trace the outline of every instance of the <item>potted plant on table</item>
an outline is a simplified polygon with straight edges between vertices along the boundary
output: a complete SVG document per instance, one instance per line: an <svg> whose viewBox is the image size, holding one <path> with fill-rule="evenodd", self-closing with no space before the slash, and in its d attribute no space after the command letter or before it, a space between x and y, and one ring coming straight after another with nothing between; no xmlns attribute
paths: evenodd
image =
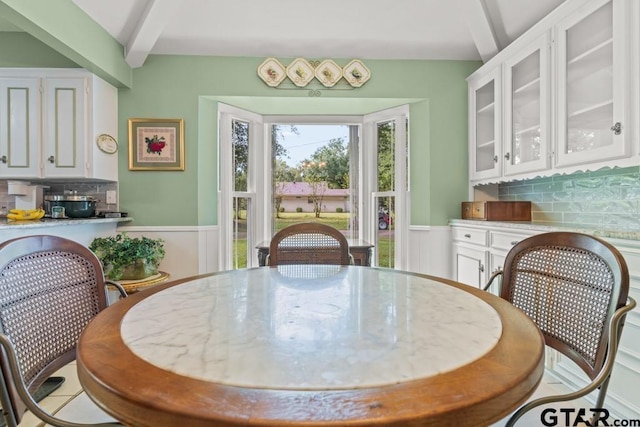
<svg viewBox="0 0 640 427"><path fill-rule="evenodd" d="M158 268L160 261L165 257L164 243L163 239L151 239L147 237L132 238L123 233L117 235L103 238L95 238L89 247L102 262L105 278L116 281L121 280L140 280L158 274Z"/></svg>

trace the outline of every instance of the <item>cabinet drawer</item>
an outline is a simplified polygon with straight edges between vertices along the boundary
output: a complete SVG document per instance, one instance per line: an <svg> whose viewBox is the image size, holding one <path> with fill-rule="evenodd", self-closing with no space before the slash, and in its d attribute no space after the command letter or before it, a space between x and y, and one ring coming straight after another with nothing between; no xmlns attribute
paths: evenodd
<svg viewBox="0 0 640 427"><path fill-rule="evenodd" d="M489 245L492 250L508 251L516 244L520 241L532 235L533 234L521 233L506 232L496 231L491 231L489 238Z"/></svg>
<svg viewBox="0 0 640 427"><path fill-rule="evenodd" d="M468 228L463 228L455 227L452 231L453 240L462 242L466 242L483 246L486 246L487 242L487 231Z"/></svg>
<svg viewBox="0 0 640 427"><path fill-rule="evenodd" d="M485 202L462 202L462 216L461 214L462 219L485 219Z"/></svg>

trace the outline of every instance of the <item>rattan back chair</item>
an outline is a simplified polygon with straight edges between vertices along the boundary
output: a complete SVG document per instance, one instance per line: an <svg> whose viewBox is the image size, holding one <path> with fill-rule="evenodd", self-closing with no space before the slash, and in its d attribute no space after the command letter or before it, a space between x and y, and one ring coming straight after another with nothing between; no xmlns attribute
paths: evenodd
<svg viewBox="0 0 640 427"><path fill-rule="evenodd" d="M269 266L273 267L288 264L326 264L349 265L351 259L346 238L338 229L322 223L307 222L290 225L277 232L271 240L268 261Z"/></svg>
<svg viewBox="0 0 640 427"><path fill-rule="evenodd" d="M0 381L0 392L3 414L9 427L19 424L27 408L37 417L51 425L64 427L83 425L54 417L42 409L32 396L41 384L56 371L76 358L76 344L85 326L108 304L106 283L100 261L89 249L80 244L61 237L40 235L23 237L0 243L0 366L2 374ZM108 282L118 289L123 297L127 294L118 284ZM95 411L102 411L95 405Z"/></svg>
<svg viewBox="0 0 640 427"><path fill-rule="evenodd" d="M547 396L530 401L517 410L506 424L511 427L520 417L533 408L549 403L573 400L586 395L599 388L595 408L602 408L626 314L635 307L635 301L629 297L629 275L625 260L616 248L599 238L584 234L568 232L553 232L533 236L517 243L510 251L505 260L503 271L495 273L485 289L489 288L494 278L502 276L500 296L527 314L539 327L548 346L556 350L577 364L591 380L588 385L577 391L563 395Z"/></svg>

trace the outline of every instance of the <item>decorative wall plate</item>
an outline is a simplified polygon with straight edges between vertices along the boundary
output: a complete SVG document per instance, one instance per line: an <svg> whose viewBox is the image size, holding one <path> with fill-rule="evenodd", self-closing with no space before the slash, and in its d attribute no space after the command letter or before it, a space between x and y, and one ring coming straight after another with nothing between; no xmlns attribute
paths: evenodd
<svg viewBox="0 0 640 427"><path fill-rule="evenodd" d="M309 63L306 59L302 58L297 58L287 66L287 75L294 84L299 87L303 87L307 85L315 76L313 67Z"/></svg>
<svg viewBox="0 0 640 427"><path fill-rule="evenodd" d="M96 143L99 149L104 152L108 154L112 154L116 153L118 149L118 145L116 140L110 135L106 134L102 134L97 137Z"/></svg>
<svg viewBox="0 0 640 427"><path fill-rule="evenodd" d="M343 68L343 75L345 79L351 86L355 87L359 87L368 81L371 75L370 71L361 61L357 60L353 60Z"/></svg>
<svg viewBox="0 0 640 427"><path fill-rule="evenodd" d="M277 87L286 77L286 69L277 59L273 58L267 58L258 68L258 74L263 81L268 85L272 87Z"/></svg>
<svg viewBox="0 0 640 427"><path fill-rule="evenodd" d="M342 69L334 61L330 59L326 59L319 64L315 69L315 75L316 79L320 81L325 87L331 87L335 85L342 77Z"/></svg>

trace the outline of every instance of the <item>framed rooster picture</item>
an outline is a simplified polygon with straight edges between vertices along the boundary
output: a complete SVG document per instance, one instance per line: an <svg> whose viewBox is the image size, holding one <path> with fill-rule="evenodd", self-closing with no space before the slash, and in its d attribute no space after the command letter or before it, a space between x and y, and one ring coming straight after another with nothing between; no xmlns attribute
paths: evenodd
<svg viewBox="0 0 640 427"><path fill-rule="evenodd" d="M129 170L181 171L185 170L184 151L184 119L155 119L135 118L128 121L129 146Z"/></svg>

